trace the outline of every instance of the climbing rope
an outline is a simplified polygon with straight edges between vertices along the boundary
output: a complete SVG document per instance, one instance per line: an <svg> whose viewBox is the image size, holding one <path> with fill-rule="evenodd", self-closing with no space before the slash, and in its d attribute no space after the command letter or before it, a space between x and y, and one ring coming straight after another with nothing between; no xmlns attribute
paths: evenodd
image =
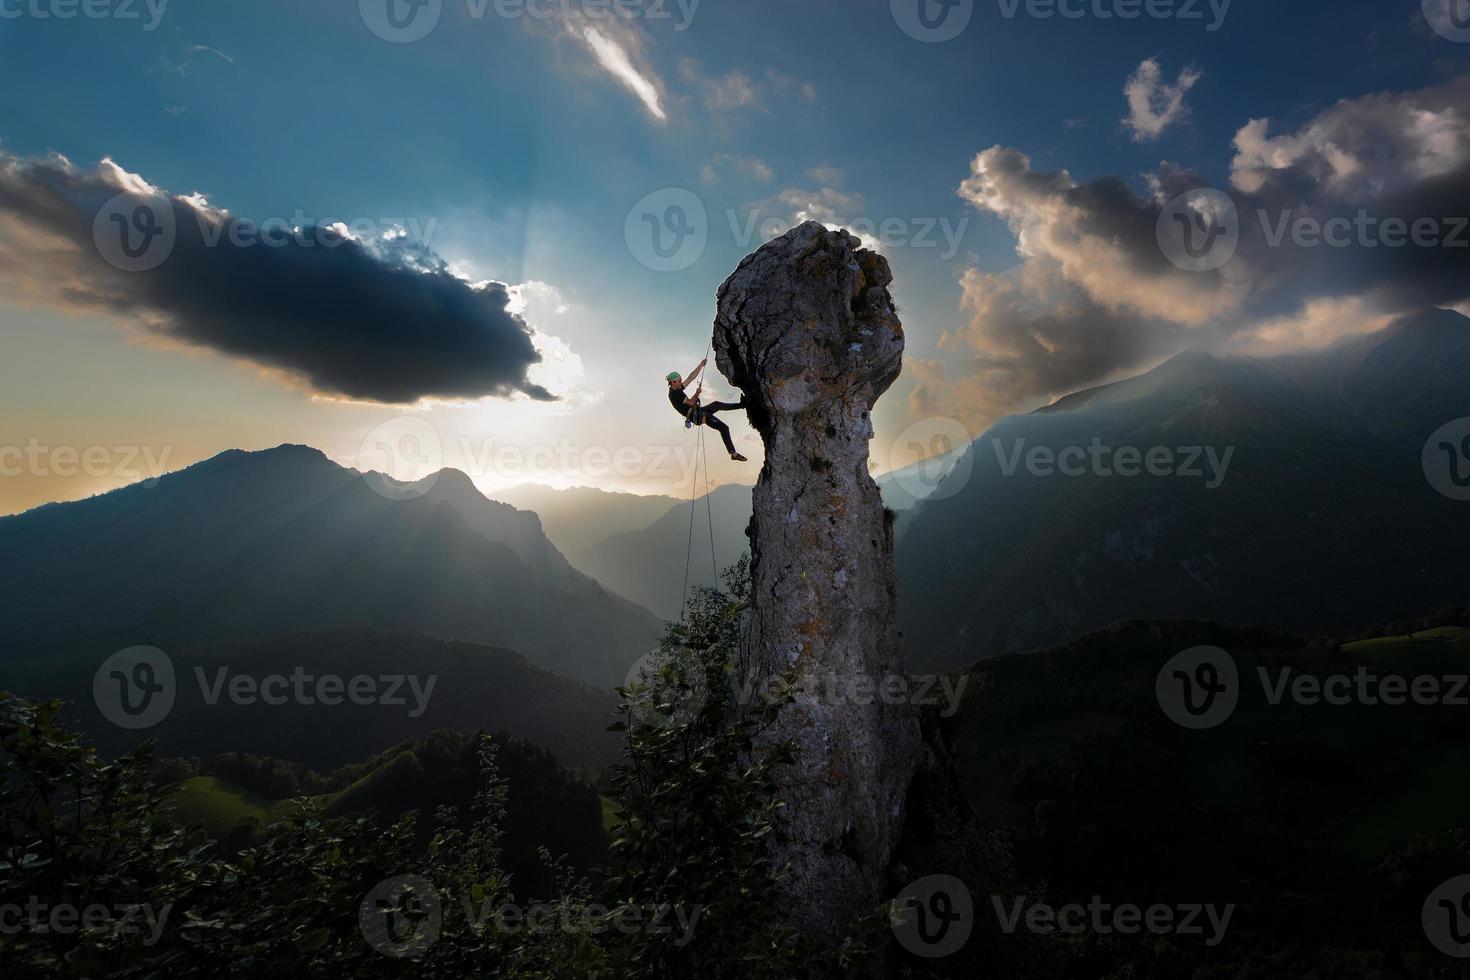
<svg viewBox="0 0 1470 980"><path fill-rule="evenodd" d="M691 497L690 520L688 536L686 547L686 565L684 575L684 582L681 603L680 621L683 620L687 606L689 577L692 555L692 540L694 521L696 510L697 478L691 477ZM699 449L696 447L696 475L698 467Z"/></svg>
<svg viewBox="0 0 1470 980"><path fill-rule="evenodd" d="M687 608L692 552L693 529L697 510L697 500L701 462L703 466L703 475L714 585L717 589L719 582L718 565L715 548L712 513L712 503L709 492L708 463L703 424L696 424L698 439L695 451L695 465L691 480L691 500L690 521L686 546L686 560L680 618L682 622ZM701 373L700 384L696 391L696 401L702 390L704 377ZM706 363L712 348L712 336L704 357Z"/></svg>
<svg viewBox="0 0 1470 980"><path fill-rule="evenodd" d="M713 582L715 588L719 587L719 569L716 555L712 516L712 499L709 488L708 469L708 455L705 446L705 438L704 427L700 426L700 455L704 461L704 487L711 554Z"/></svg>

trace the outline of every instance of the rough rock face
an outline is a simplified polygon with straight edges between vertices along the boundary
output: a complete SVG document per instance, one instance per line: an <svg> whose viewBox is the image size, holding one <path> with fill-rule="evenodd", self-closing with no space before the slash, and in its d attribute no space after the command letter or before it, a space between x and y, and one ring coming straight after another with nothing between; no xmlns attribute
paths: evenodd
<svg viewBox="0 0 1470 980"><path fill-rule="evenodd" d="M892 525L868 468L872 406L900 374L904 337L887 288L893 277L883 256L861 249L856 237L808 221L748 256L719 290L714 342L719 370L746 395L752 422L764 438L765 454L749 530L753 561L752 618L741 661L758 678L794 672L803 694L782 715L771 737L796 740L799 754L785 785L790 839L774 857L793 869L782 885L783 913L810 933L836 934L883 901L884 877L904 823L906 794L922 751L918 723L906 697L892 693L904 672L897 624Z"/></svg>

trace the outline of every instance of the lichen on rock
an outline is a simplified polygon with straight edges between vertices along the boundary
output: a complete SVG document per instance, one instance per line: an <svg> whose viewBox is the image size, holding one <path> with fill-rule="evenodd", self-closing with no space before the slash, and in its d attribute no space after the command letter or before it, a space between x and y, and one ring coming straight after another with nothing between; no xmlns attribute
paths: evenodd
<svg viewBox="0 0 1470 980"><path fill-rule="evenodd" d="M808 221L749 255L719 290L714 339L718 368L745 396L751 421L765 442L765 462L756 488L750 528L753 586L750 624L740 661L756 680L794 673L801 696L780 715L771 738L794 740L798 755L783 784L787 833L772 859L791 868L781 887L782 913L810 933L835 935L882 903L885 875L903 827L908 789L922 753L918 722L906 697L893 696L905 675L897 619L892 526L868 468L873 406L900 374L905 338L888 289L893 277L886 260L847 233Z"/></svg>

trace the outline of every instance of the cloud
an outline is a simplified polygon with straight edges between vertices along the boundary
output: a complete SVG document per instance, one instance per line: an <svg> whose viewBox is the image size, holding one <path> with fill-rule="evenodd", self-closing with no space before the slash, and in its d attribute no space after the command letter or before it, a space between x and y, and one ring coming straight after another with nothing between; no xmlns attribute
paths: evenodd
<svg viewBox="0 0 1470 980"><path fill-rule="evenodd" d="M823 164L811 168L808 172L809 177L821 184L829 186L840 184L845 178L844 172L834 166Z"/></svg>
<svg viewBox="0 0 1470 980"><path fill-rule="evenodd" d="M834 228L850 228L862 218L866 203L863 195L829 186L819 186L814 188L788 187L767 200L750 205L750 212L760 218L760 229L770 237L774 237L797 225L814 220ZM819 175L841 179L841 172L826 166L818 166L809 173L815 180ZM881 243L871 235L855 232L865 248L881 252Z"/></svg>
<svg viewBox="0 0 1470 980"><path fill-rule="evenodd" d="M1228 349L1249 355L1267 356L1291 349L1307 349L1324 347L1345 337L1376 332L1393 321L1394 316L1377 310L1362 296L1322 298L1311 300L1298 312L1277 317L1270 317L1248 325L1230 339Z"/></svg>
<svg viewBox="0 0 1470 980"><path fill-rule="evenodd" d="M374 237L359 237L340 225L287 229L284 221L267 236L250 237L253 226L210 204L200 195L172 196L106 159L94 169L79 168L62 157L21 158L0 152L0 289L20 301L125 319L161 341L213 350L282 373L325 395L387 403L525 395L541 401L555 397L527 375L541 360L531 328L513 309L511 288L496 282L473 284L453 274L436 254L393 227ZM124 232L149 265L132 272L122 247ZM134 230L171 228L172 236L139 237Z"/></svg>
<svg viewBox="0 0 1470 980"><path fill-rule="evenodd" d="M680 73L684 81L689 84L706 109L712 112L721 113L744 108L761 107L761 85L739 70L733 70L722 76L709 76L704 74L699 63L692 58L684 58L680 64Z"/></svg>
<svg viewBox="0 0 1470 980"><path fill-rule="evenodd" d="M1236 154L1231 167L1231 186L1248 194L1306 188L1315 198L1380 198L1462 172L1470 160L1470 79L1469 75L1443 85L1412 93L1382 93L1340 103L1316 117L1297 132L1271 136L1269 119L1254 119L1240 129L1234 140Z"/></svg>
<svg viewBox="0 0 1470 980"><path fill-rule="evenodd" d="M968 323L941 336L940 347L953 356L930 362L912 375L919 380L910 395L910 410L918 417L941 414L957 417L976 433L984 430L992 421L1026 402L1052 399L1136 365L1169 355L1179 342L1179 328L1164 321L1142 317L1122 309L1111 309L1092 300L1084 289L1066 279L1055 262L1038 261L1005 273L991 275L972 268L962 275L962 311L968 315Z"/></svg>
<svg viewBox="0 0 1470 980"><path fill-rule="evenodd" d="M1469 76L1421 91L1377 94L1338 103L1292 132L1274 133L1268 120L1251 120L1237 132L1228 192L1240 218L1238 250L1223 267L1205 272L1186 271L1168 261L1155 234L1162 214L1178 196L1209 184L1199 173L1164 162L1137 185L1111 175L1080 183L1065 170L1038 171L1020 150L997 146L978 154L957 193L978 209L1003 219L1015 236L1020 267L997 275L971 269L962 277L964 324L942 338L954 379L944 377L943 364L929 365L915 390L913 408L948 403L949 414L984 423L1030 399L1053 397L1137 369L1189 346L1264 354L1312 346L1380 328L1393 317L1434 306L1452 307L1470 302L1470 247L1384 244L1395 221L1403 231L1425 221L1441 238L1470 242L1470 88ZM1297 237L1294 228L1327 226L1336 225L1338 245Z"/></svg>
<svg viewBox="0 0 1470 980"><path fill-rule="evenodd" d="M1129 114L1124 123L1130 131L1135 142L1148 142L1160 138L1167 128L1184 118L1189 113L1184 98L1203 75L1193 67L1184 67L1173 85L1164 81L1159 61L1151 58L1143 61L1126 83L1124 91L1129 107Z"/></svg>
<svg viewBox="0 0 1470 980"><path fill-rule="evenodd" d="M1194 175L1166 167L1153 177L1153 197L1141 197L1119 178L1105 178L1079 185L1067 171L1045 172L1033 170L1030 158L1017 150L997 146L978 155L972 163L972 175L959 186L959 195L980 210L1002 217L1017 237L1017 252L1027 261L1056 267L1043 284L1066 282L1079 287L1092 303L1111 310L1129 309L1146 317L1197 325L1234 310L1240 301L1237 268L1210 275L1187 272L1170 264L1159 248L1154 230L1162 203L1202 182Z"/></svg>
<svg viewBox="0 0 1470 980"><path fill-rule="evenodd" d="M565 23L569 31L584 43L594 55L599 65L620 84L635 95L654 118L661 122L668 120L663 105L664 84L648 63L637 35L630 31L620 31L618 37L604 27L589 26L570 20Z"/></svg>
<svg viewBox="0 0 1470 980"><path fill-rule="evenodd" d="M772 168L762 160L753 156L725 153L721 153L711 158L701 169L701 181L705 183L717 183L723 175L734 174L762 181L770 180L774 175Z"/></svg>

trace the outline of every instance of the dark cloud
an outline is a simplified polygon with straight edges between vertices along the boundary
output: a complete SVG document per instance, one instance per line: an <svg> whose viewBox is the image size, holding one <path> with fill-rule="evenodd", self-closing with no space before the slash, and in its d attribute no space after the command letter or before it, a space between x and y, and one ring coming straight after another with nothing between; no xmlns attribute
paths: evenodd
<svg viewBox="0 0 1470 980"><path fill-rule="evenodd" d="M521 393L538 400L553 400L552 394L527 379L527 370L540 361L529 325L511 310L509 288L499 283L472 284L452 273L432 251L393 228L360 237L339 226L287 228L284 221L258 229L197 198L167 195L107 160L89 171L60 158L22 159L0 153L0 287L29 301L123 317L166 339L208 348L290 374L323 394L390 403L409 403L425 398L468 399Z"/></svg>
<svg viewBox="0 0 1470 980"><path fill-rule="evenodd" d="M967 397L950 411L986 423L1023 400L1061 395L1192 346L1268 351L1324 341L1382 324L1392 315L1465 302L1470 289L1470 75L1431 89L1342 101L1293 132L1273 136L1266 120L1254 120L1237 132L1230 184L1223 189L1239 218L1239 245L1230 261L1198 272L1177 266L1161 245L1156 230L1171 201L1209 183L1194 171L1165 163L1137 186L1111 176L1078 183L1067 171L1041 172L1018 150L998 146L979 154L958 193L978 209L1001 216L1016 235L1022 266L997 276L970 269L963 281L968 322L945 337L944 345L961 359L967 372L948 386ZM1383 233L1413 229L1416 222L1431 222L1440 238L1457 235L1459 243L1387 245ZM1338 244L1301 244L1292 228L1326 228L1333 220ZM935 405L943 378L931 364L914 404Z"/></svg>

